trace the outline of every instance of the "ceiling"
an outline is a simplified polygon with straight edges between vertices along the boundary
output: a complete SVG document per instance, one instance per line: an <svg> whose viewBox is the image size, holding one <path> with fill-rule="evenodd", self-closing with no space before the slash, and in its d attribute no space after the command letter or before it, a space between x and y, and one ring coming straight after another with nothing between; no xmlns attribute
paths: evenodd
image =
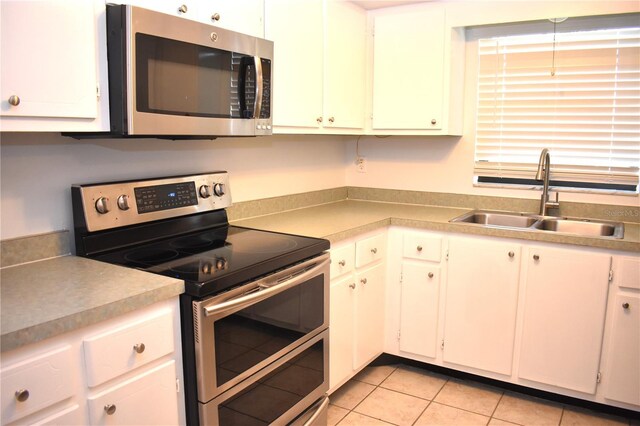
<svg viewBox="0 0 640 426"><path fill-rule="evenodd" d="M356 4L363 8L368 10L394 6L404 5L408 4L421 3L428 1L434 1L432 0L352 0L352 3Z"/></svg>

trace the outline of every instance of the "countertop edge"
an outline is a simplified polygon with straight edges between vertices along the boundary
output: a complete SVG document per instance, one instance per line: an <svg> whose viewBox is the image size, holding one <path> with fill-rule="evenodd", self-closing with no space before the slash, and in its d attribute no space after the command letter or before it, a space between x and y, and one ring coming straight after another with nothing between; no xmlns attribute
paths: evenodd
<svg viewBox="0 0 640 426"><path fill-rule="evenodd" d="M131 296L103 305L91 308L84 311L7 333L0 336L0 352L5 352L47 339L51 338L120 316L127 313L173 297L178 296L184 292L184 282L177 280L174 284L169 284L162 287Z"/></svg>

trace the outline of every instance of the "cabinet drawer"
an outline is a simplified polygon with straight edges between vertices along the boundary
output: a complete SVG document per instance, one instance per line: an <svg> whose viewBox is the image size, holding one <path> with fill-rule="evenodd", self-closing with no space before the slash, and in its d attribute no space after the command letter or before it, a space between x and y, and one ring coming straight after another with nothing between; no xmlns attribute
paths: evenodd
<svg viewBox="0 0 640 426"><path fill-rule="evenodd" d="M172 360L123 382L98 394L88 398L90 425L100 425L107 424L111 425L172 424L179 424L178 417L178 399L176 391L176 385L175 362Z"/></svg>
<svg viewBox="0 0 640 426"><path fill-rule="evenodd" d="M2 424L8 423L68 398L73 395L73 377L71 346L65 347L34 357L25 360L6 367L1 370L0 377ZM19 401L17 395L18 391L24 391L21 396L27 398L23 401Z"/></svg>
<svg viewBox="0 0 640 426"><path fill-rule="evenodd" d="M331 280L346 273L353 271L355 258L355 244L350 244L343 247L331 250L331 259L330 274Z"/></svg>
<svg viewBox="0 0 640 426"><path fill-rule="evenodd" d="M380 259L384 259L386 255L386 235L384 233L356 242L356 257L355 266L358 268L374 262Z"/></svg>
<svg viewBox="0 0 640 426"><path fill-rule="evenodd" d="M174 351L173 310L164 310L154 316L141 319L141 320L84 340L83 345L87 376L87 382L89 386L95 386L161 357Z"/></svg>
<svg viewBox="0 0 640 426"><path fill-rule="evenodd" d="M640 257L619 257L616 262L617 266L614 270L614 279L618 286L622 288L636 289L640 289Z"/></svg>
<svg viewBox="0 0 640 426"><path fill-rule="evenodd" d="M406 258L425 260L436 262L440 262L442 250L442 237L417 233L405 233L403 240L403 256Z"/></svg>
<svg viewBox="0 0 640 426"><path fill-rule="evenodd" d="M62 426L62 425L67 426L76 425L80 426L86 424L86 420L84 417L84 410L81 410L79 404L75 404L72 406L61 410L40 420L34 422L31 426L53 426L57 425Z"/></svg>

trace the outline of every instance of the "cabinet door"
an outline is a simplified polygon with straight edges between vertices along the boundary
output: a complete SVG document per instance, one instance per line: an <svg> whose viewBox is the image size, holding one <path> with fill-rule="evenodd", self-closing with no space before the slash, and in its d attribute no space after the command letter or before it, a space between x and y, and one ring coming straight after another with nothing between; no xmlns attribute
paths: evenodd
<svg viewBox="0 0 640 426"><path fill-rule="evenodd" d="M379 265L357 273L356 278L355 329L355 342L354 369L358 369L383 352L384 343L384 293L384 264Z"/></svg>
<svg viewBox="0 0 640 426"><path fill-rule="evenodd" d="M434 265L403 262L402 267L402 272L400 318L400 338L399 347L401 351L435 358L437 346L437 332L440 278L440 268Z"/></svg>
<svg viewBox="0 0 640 426"><path fill-rule="evenodd" d="M333 389L351 376L353 371L354 323L355 283L355 276L351 273L349 276L331 283L330 292L330 378L330 389Z"/></svg>
<svg viewBox="0 0 640 426"><path fill-rule="evenodd" d="M373 129L442 129L444 83L444 9L441 4L423 5L420 9L408 8L389 9L385 14L375 16L373 74Z"/></svg>
<svg viewBox="0 0 640 426"><path fill-rule="evenodd" d="M323 9L321 0L266 0L265 5L265 38L274 41L273 94L273 122L275 126L283 126L305 128L319 128L323 119L322 114L323 66Z"/></svg>
<svg viewBox="0 0 640 426"><path fill-rule="evenodd" d="M365 89L366 75L365 71L366 35L366 14L365 10L350 2L342 1L327 1L326 5L324 62L324 119L323 123L325 127L359 129L364 128L365 106Z"/></svg>
<svg viewBox="0 0 640 426"><path fill-rule="evenodd" d="M521 247L517 244L464 238L451 238L449 244L449 260L446 296L444 343L443 361L508 375L511 375L515 331Z"/></svg>
<svg viewBox="0 0 640 426"><path fill-rule="evenodd" d="M94 15L94 2L83 0L51 1L4 1L0 2L0 50L2 54L0 65L0 115L16 117L96 118L98 109L96 54L96 19Z"/></svg>
<svg viewBox="0 0 640 426"><path fill-rule="evenodd" d="M580 250L532 247L529 251L524 308L521 349L518 376L522 378L591 394L595 393L604 326L608 286L608 278L611 259L609 255L584 252Z"/></svg>
<svg viewBox="0 0 640 426"><path fill-rule="evenodd" d="M169 361L102 392L88 398L91 425L145 425L158 424L175 425L179 424L178 411L178 395L176 387L175 361Z"/></svg>
<svg viewBox="0 0 640 426"><path fill-rule="evenodd" d="M610 346L608 350L608 357L607 368L604 373L606 382L605 393L605 398L631 404L640 405L640 296L634 295L618 295L613 306L613 321Z"/></svg>
<svg viewBox="0 0 640 426"><path fill-rule="evenodd" d="M234 31L262 38L264 35L264 25L263 21L264 11L264 2L261 0L236 0L230 1L226 0L213 2L200 0L200 4L198 8L198 12L202 17L202 22L210 24Z"/></svg>

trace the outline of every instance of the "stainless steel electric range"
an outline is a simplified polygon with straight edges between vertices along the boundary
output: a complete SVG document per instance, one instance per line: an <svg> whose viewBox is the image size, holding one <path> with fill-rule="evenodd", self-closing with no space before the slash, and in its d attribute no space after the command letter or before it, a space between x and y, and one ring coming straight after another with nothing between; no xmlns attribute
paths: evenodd
<svg viewBox="0 0 640 426"><path fill-rule="evenodd" d="M329 260L327 240L258 230L229 225L226 210L231 204L227 172L214 172L203 174L106 183L75 185L71 188L77 255L185 280L185 292L180 298L187 422L194 425L326 424L329 357Z"/></svg>

